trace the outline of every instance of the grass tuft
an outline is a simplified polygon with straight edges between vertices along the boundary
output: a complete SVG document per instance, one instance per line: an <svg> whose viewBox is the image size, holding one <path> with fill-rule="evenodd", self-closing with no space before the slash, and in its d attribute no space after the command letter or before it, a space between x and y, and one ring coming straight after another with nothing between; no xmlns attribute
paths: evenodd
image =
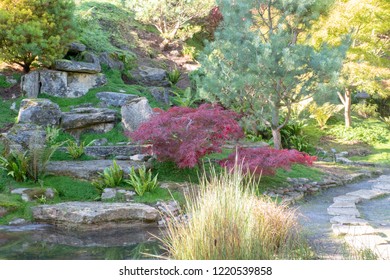
<svg viewBox="0 0 390 280"><path fill-rule="evenodd" d="M312 257L311 252L299 234L296 216L294 211L268 200L256 198L254 191L256 185L253 180L244 179L239 171L232 174L225 172L219 176L213 171L209 179L202 178L198 194L187 198L187 213L190 218L187 224L172 218L168 223L167 235L162 240L165 248L169 254L169 258L181 260L229 260L252 259L306 259Z"/></svg>

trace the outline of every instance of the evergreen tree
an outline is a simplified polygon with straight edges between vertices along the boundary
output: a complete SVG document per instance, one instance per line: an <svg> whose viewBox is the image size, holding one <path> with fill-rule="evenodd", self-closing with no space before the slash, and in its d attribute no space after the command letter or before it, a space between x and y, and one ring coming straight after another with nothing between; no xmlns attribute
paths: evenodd
<svg viewBox="0 0 390 280"><path fill-rule="evenodd" d="M292 105L315 94L325 93L338 79L338 74L346 49L344 45L336 49L323 46L317 50L304 41L305 32L310 28L313 21L328 7L331 1L298 0L245 0L241 1L227 0L219 0L217 3L223 16L223 21L220 25L215 35L215 41L208 43L200 59L202 65L198 79L199 94L204 98L217 102L242 114L246 127L255 130L263 124L271 128L275 148L282 149L280 130L289 121Z"/></svg>
<svg viewBox="0 0 390 280"><path fill-rule="evenodd" d="M387 0L338 0L327 15L324 15L313 27L314 33L312 39L313 45L318 46L326 42L327 44L336 45L340 43L340 36L349 33L351 34L352 43L344 62L340 78L340 88L339 97L343 104L345 109L345 127L351 127L351 104L353 92L364 91L375 97L385 99L390 97L390 2Z"/></svg>
<svg viewBox="0 0 390 280"><path fill-rule="evenodd" d="M154 25L164 38L168 40L174 39L178 30L191 20L197 18L206 17L214 5L214 0L134 0L131 5L135 9L138 20L139 20L145 23Z"/></svg>
<svg viewBox="0 0 390 280"><path fill-rule="evenodd" d="M0 0L0 59L10 63L15 63L23 67L25 72L29 72L32 65L37 65L50 66L54 59L60 58L65 54L68 43L74 38L75 32L75 24L73 19L74 7L74 0Z"/></svg>

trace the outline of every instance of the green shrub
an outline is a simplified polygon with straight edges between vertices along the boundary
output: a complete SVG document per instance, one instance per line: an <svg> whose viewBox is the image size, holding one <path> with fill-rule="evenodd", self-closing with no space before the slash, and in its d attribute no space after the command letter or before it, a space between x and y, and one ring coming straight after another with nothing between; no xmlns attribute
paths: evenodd
<svg viewBox="0 0 390 280"><path fill-rule="evenodd" d="M307 137L303 134L303 130L306 126L307 124L303 121L295 120L291 120L293 121L288 122L280 131L282 139L282 144L284 148L291 149L295 149L302 152L310 152L313 150L313 146L308 142Z"/></svg>
<svg viewBox="0 0 390 280"><path fill-rule="evenodd" d="M123 179L123 171L121 167L117 164L115 160L113 160L113 164L111 166L104 169L103 173L99 173L100 177L98 180L93 183L95 187L97 187L100 191L102 188L109 187L115 187L120 185Z"/></svg>
<svg viewBox="0 0 390 280"><path fill-rule="evenodd" d="M366 119L369 118L371 118L378 117L379 113L377 112L378 108L379 107L375 104L360 103L352 105L352 111L356 113L360 116Z"/></svg>
<svg viewBox="0 0 390 280"><path fill-rule="evenodd" d="M24 152L17 152L13 151L7 156L6 157L0 156L0 169L2 169L6 171L8 176L12 177L13 178L18 182L22 182L27 180L27 176L29 160L27 153L27 151L23 153Z"/></svg>
<svg viewBox="0 0 390 280"><path fill-rule="evenodd" d="M74 1L68 0L59 0L55 1L43 0L21 0L17 1L9 0L2 0L0 3L0 36L1 40L0 49L0 56L2 60L11 63L16 63L23 67L24 72L29 72L31 66L38 65L50 66L54 60L62 57L67 52L67 44L74 40L77 28L73 15L75 7Z"/></svg>
<svg viewBox="0 0 390 280"><path fill-rule="evenodd" d="M343 107L344 106L340 105L331 104L328 102L324 104L320 106L319 106L315 103L311 104L309 108L311 115L310 117L315 119L321 129L324 129L329 118L333 116L336 113L340 111Z"/></svg>
<svg viewBox="0 0 390 280"><path fill-rule="evenodd" d="M176 68L168 72L168 80L171 85L172 86L177 84L180 80L182 75L180 71Z"/></svg>
<svg viewBox="0 0 390 280"><path fill-rule="evenodd" d="M46 129L46 143L50 144L51 145L56 143L58 138L59 138L60 132L61 130L58 128L54 126L47 126Z"/></svg>
<svg viewBox="0 0 390 280"><path fill-rule="evenodd" d="M77 159L81 157L84 154L85 142L81 142L79 145L76 141L72 140L71 140L67 142L67 148L66 146L67 152L72 158L73 159Z"/></svg>
<svg viewBox="0 0 390 280"><path fill-rule="evenodd" d="M195 103L201 100L197 95L195 91L194 93L189 86L184 90L181 89L177 87L170 91L176 96L174 96L172 102L173 100L174 105L182 107L193 107Z"/></svg>
<svg viewBox="0 0 390 280"><path fill-rule="evenodd" d="M7 88L11 86L11 84L7 82L6 77L2 75L0 75L0 88Z"/></svg>
<svg viewBox="0 0 390 280"><path fill-rule="evenodd" d="M191 217L186 224L173 217L167 221L168 230L162 241L168 253L170 258L181 260L213 260L270 259L297 259L310 257L310 252L299 233L295 212L287 207L265 199L257 198L254 194L256 184L252 181L244 178L238 169L235 173L225 172L218 177L213 171L210 179L203 178L197 194L187 198L187 214Z"/></svg>
<svg viewBox="0 0 390 280"><path fill-rule="evenodd" d="M328 133L343 141L356 141L356 140L364 142L371 145L377 143L386 143L390 138L390 133L381 127L377 125L373 125L369 123L361 123L363 124L358 124L355 127L345 128L344 125L339 124L329 129Z"/></svg>
<svg viewBox="0 0 390 280"><path fill-rule="evenodd" d="M390 117L382 117L379 119L384 122L388 129L390 129Z"/></svg>
<svg viewBox="0 0 390 280"><path fill-rule="evenodd" d="M158 187L158 183L157 179L158 175L157 173L153 178L151 170L146 170L145 166L140 167L137 171L132 167L128 175L129 179L128 179L124 181L132 187L133 187L135 191L139 196L143 196L145 192L152 192Z"/></svg>

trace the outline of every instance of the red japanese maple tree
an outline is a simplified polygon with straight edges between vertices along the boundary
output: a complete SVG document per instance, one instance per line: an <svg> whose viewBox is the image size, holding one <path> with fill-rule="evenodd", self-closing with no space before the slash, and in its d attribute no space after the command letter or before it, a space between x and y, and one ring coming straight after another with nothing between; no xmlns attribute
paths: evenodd
<svg viewBox="0 0 390 280"><path fill-rule="evenodd" d="M203 104L199 108L177 107L172 107L167 111L154 115L149 121L144 123L135 131L128 135L134 140L146 144L152 144L152 149L154 153L159 161L174 161L180 168L189 167L193 167L198 164L201 158L206 155L217 152L221 152L222 145L228 140L237 140L244 136L243 132L237 121L239 117L236 113L226 110L219 106L208 104Z"/></svg>
<svg viewBox="0 0 390 280"><path fill-rule="evenodd" d="M306 153L298 151L294 149L289 150L287 149L278 150L270 147L262 147L260 148L239 148L225 159L219 162L221 166L226 167L230 170L234 168L238 163L238 165L242 164L243 171L246 173L256 174L271 175L275 174L275 173L278 168L282 168L286 170L290 169L292 164L296 163L306 165L312 165L317 158L315 156L311 156Z"/></svg>

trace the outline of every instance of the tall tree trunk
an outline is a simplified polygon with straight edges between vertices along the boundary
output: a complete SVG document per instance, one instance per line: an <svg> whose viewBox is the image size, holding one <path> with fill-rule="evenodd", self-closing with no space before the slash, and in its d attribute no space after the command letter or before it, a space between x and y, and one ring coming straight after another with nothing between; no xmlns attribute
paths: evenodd
<svg viewBox="0 0 390 280"><path fill-rule="evenodd" d="M345 112L344 111L345 119L345 127L347 128L351 127L351 93L348 88L347 90L346 88L344 96L345 100L344 108Z"/></svg>
<svg viewBox="0 0 390 280"><path fill-rule="evenodd" d="M274 148L279 150L283 148L282 145L280 129L276 128L277 129L273 128L272 129L272 133L274 145Z"/></svg>
<svg viewBox="0 0 390 280"><path fill-rule="evenodd" d="M346 129L347 128L351 127L351 103L352 99L351 96L351 92L349 88L345 88L344 95L342 95L339 91L338 94L339 98L344 106L345 125Z"/></svg>

